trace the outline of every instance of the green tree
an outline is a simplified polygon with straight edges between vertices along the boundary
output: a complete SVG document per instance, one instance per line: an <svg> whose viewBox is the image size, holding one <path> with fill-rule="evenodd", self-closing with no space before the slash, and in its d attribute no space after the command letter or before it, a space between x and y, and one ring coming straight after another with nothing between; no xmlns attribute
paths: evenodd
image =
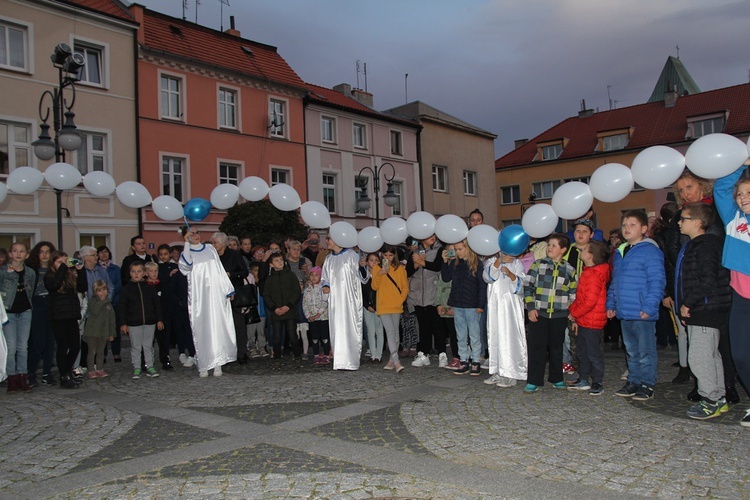
<svg viewBox="0 0 750 500"><path fill-rule="evenodd" d="M256 202L246 202L230 208L218 229L224 233L240 237L248 234L254 242L265 244L271 241L281 241L287 236L292 236L303 242L306 238L308 229L300 220L299 213L295 211L285 212L276 208L267 200Z"/></svg>

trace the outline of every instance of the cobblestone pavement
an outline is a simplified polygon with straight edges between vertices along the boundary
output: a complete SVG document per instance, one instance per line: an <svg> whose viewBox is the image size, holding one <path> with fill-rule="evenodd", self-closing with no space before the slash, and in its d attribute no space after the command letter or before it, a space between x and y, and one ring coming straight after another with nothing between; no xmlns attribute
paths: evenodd
<svg viewBox="0 0 750 500"><path fill-rule="evenodd" d="M685 412L690 403L684 397L692 386L672 384L676 351L660 350L660 379L654 400L641 403L614 397L624 365L623 352L606 350L605 394L597 397L545 387L538 394L524 395L522 383L507 390L483 384L483 377L456 376L436 366L408 368L401 375L366 362L355 372L337 372L305 362L256 359L245 365L226 366L222 377L199 378L196 369L179 366L155 379L131 380L128 362L106 366L111 377L88 381L75 391L43 386L27 394L0 393L0 498L384 498L554 498L687 497L750 498L750 430L738 425L749 405L746 396L724 416L704 422L687 419Z"/></svg>

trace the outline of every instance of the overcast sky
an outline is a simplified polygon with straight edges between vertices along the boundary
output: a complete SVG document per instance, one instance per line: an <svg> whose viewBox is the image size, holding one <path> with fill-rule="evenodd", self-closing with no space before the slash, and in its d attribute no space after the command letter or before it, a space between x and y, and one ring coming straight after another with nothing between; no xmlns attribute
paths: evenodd
<svg viewBox="0 0 750 500"><path fill-rule="evenodd" d="M229 28L229 15L234 16L242 37L277 47L280 54L305 81L328 87L341 83L357 84L356 60L361 61L359 83L365 89L364 63L367 67L367 90L374 94L375 109L384 110L417 99L496 135L495 150L498 158L512 149L514 139L531 138L579 111L582 98L590 109L609 110L607 87L618 108L647 102L668 55L678 55L702 91L748 83L750 70L750 0L263 0L225 0L223 27ZM198 0L197 23L220 30L220 0ZM183 0L138 0L144 6L181 19L183 13ZM187 0L186 19L196 21L196 0ZM408 72L408 95L404 82Z"/></svg>

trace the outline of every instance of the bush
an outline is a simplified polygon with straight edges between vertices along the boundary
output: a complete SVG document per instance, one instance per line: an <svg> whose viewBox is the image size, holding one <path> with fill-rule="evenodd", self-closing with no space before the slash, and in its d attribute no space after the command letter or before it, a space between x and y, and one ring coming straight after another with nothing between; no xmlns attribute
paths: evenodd
<svg viewBox="0 0 750 500"><path fill-rule="evenodd" d="M229 209L226 216L218 229L229 235L235 235L239 237L249 235L254 243L266 244L271 241L282 242L285 237L290 235L303 242L307 237L308 229L301 221L297 211L286 212L278 210L267 199L257 202L247 202L235 206Z"/></svg>

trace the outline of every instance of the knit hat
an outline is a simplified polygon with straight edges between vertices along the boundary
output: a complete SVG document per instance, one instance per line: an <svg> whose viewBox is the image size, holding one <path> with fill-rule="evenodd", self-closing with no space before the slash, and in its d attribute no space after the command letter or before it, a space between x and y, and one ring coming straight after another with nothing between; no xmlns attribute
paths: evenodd
<svg viewBox="0 0 750 500"><path fill-rule="evenodd" d="M574 224L573 225L574 228L579 225L583 225L589 228L592 232L593 233L595 229L595 227L594 222L587 218L582 218L577 220L576 220Z"/></svg>
<svg viewBox="0 0 750 500"><path fill-rule="evenodd" d="M315 266L310 269L310 273L315 273L319 275L320 276L322 276L322 268L319 266Z"/></svg>

